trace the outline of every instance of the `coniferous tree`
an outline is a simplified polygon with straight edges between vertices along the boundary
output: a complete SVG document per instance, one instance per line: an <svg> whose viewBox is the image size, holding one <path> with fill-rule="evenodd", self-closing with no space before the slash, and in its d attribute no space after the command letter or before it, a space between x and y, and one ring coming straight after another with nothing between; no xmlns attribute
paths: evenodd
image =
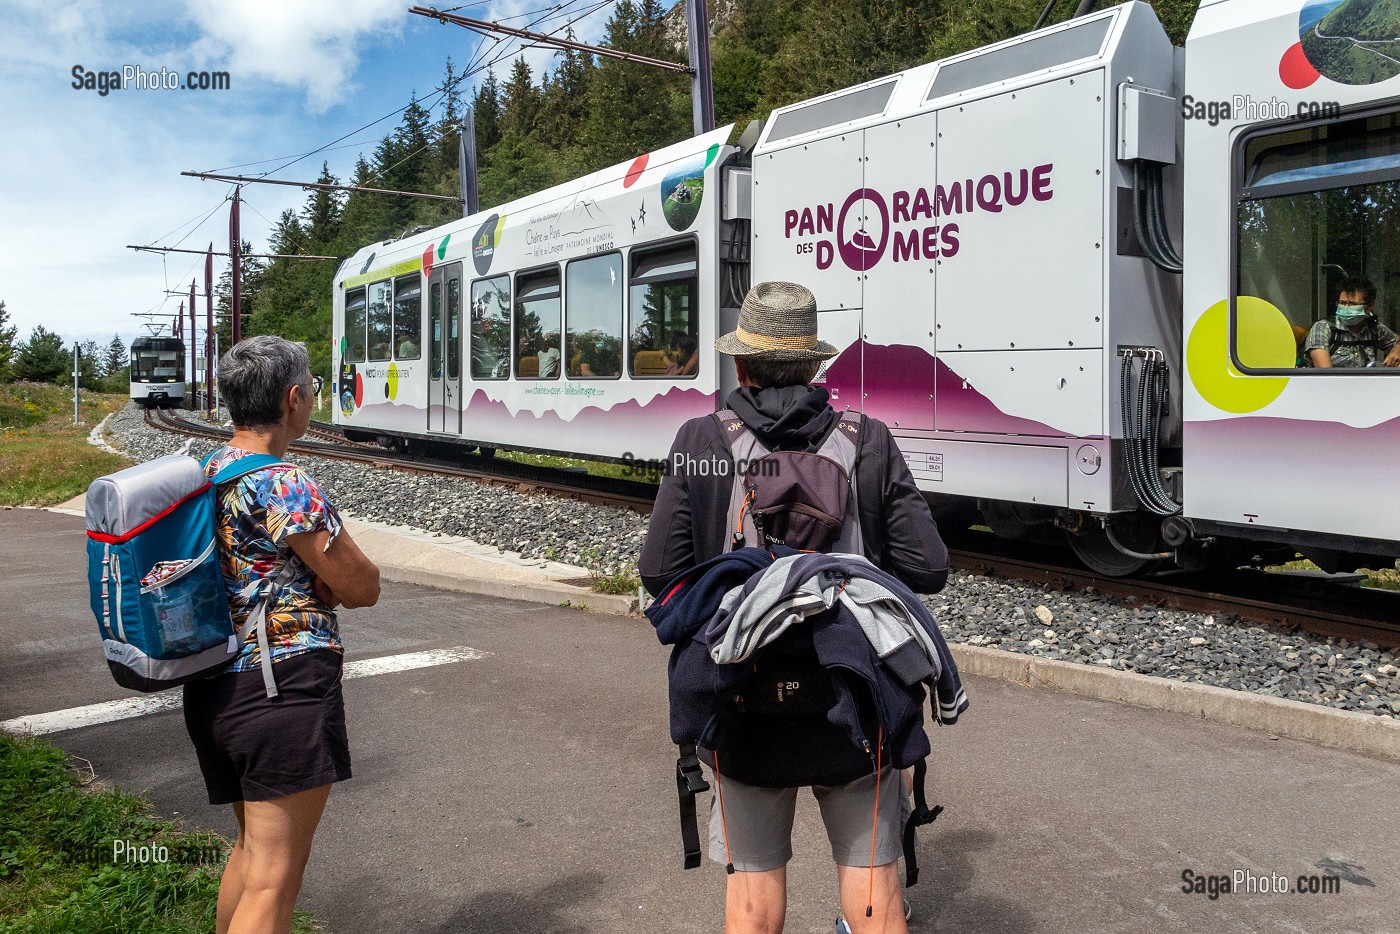
<svg viewBox="0 0 1400 934"><path fill-rule="evenodd" d="M265 268L263 260L249 255L255 251L249 241L243 240L240 247L240 302L244 335L250 335L248 324L251 318ZM227 351L231 345L232 321L230 313L232 286L231 268L226 268L220 275L215 291L215 330L219 337L220 353Z"/></svg>
<svg viewBox="0 0 1400 934"><path fill-rule="evenodd" d="M102 379L105 374L102 367L105 354L95 340L88 339L79 343L79 386L83 389L93 391L100 389Z"/></svg>
<svg viewBox="0 0 1400 934"><path fill-rule="evenodd" d="M18 349L13 369L17 379L37 382L62 382L66 376L71 378L71 353L65 349L62 338L41 325L36 325L25 342Z"/></svg>
<svg viewBox="0 0 1400 934"><path fill-rule="evenodd" d="M502 138L517 142L525 141L534 129L535 118L539 111L541 92L534 86L532 72L524 57L519 57L513 65L510 76L502 91L502 102L500 123Z"/></svg>
<svg viewBox="0 0 1400 934"><path fill-rule="evenodd" d="M689 135L689 83L682 75L644 69L625 61L608 59L601 62L594 73L589 88L589 108L581 140L592 168L620 162L638 154L678 141ZM608 25L606 43L613 48L656 58L681 61L680 53L667 40L659 0L620 0ZM682 93L686 99L684 108L678 106Z"/></svg>
<svg viewBox="0 0 1400 934"><path fill-rule="evenodd" d="M299 238L289 236L283 238L292 249L272 248L273 253L302 253L308 245L316 247L311 252L317 253L334 242L338 234L344 196L341 192L330 190L312 190L302 213L299 228L305 235ZM323 162L323 167L316 181L321 184L339 185L339 180L329 171L327 163ZM284 212L282 224L287 218ZM291 222L296 223L294 215Z"/></svg>
<svg viewBox="0 0 1400 934"><path fill-rule="evenodd" d="M478 152L483 155L491 149L499 142L501 134L500 121L501 117L500 86L493 70L488 70L485 77L480 84L472 102L477 136Z"/></svg>
<svg viewBox="0 0 1400 934"><path fill-rule="evenodd" d="M17 328L9 323L10 317L3 300L0 300L0 382L5 382L12 378L12 367L17 350L15 342Z"/></svg>
<svg viewBox="0 0 1400 934"><path fill-rule="evenodd" d="M103 367L104 375L109 377L124 371L128 365L129 357L127 347L118 334L114 334L112 339L108 344L104 352Z"/></svg>

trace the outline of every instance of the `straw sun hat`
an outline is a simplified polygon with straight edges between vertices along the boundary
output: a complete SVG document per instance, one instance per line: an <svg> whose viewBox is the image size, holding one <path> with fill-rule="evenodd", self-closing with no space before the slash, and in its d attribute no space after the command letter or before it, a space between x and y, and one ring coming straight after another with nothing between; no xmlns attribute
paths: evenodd
<svg viewBox="0 0 1400 934"><path fill-rule="evenodd" d="M755 284L748 292L741 307L737 330L721 337L715 343L716 350L732 356L776 361L819 360L836 356L840 351L834 346L818 339L816 302L811 292L803 286L789 282L772 281Z"/></svg>

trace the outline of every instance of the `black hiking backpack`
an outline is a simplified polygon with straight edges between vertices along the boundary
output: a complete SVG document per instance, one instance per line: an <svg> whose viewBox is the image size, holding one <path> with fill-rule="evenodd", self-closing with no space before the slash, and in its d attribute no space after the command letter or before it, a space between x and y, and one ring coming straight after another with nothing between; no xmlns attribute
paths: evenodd
<svg viewBox="0 0 1400 934"><path fill-rule="evenodd" d="M843 412L825 436L801 449L768 449L733 410L724 409L714 415L729 446L735 474L727 516L726 552L746 547L769 548L780 545L802 551L865 555L856 482L865 419L859 412ZM759 652L752 661L753 672L729 694L726 705L733 714L782 719L826 714L837 699L832 673L821 664L813 644L810 626L797 626ZM701 864L695 795L710 788L701 771L695 744L681 745L676 771L686 868L697 868ZM906 865L906 886L915 884L919 875L914 846L916 827L932 822L943 807L927 807L925 789L926 761L921 759L914 767L915 808L905 824L903 846Z"/></svg>

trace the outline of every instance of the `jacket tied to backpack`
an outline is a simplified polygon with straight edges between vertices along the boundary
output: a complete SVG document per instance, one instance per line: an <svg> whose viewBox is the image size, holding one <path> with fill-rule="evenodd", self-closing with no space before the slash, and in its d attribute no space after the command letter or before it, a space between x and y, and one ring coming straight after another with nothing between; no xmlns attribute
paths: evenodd
<svg viewBox="0 0 1400 934"><path fill-rule="evenodd" d="M927 686L934 700L935 721L951 725L969 705L952 657L932 615L907 587L860 556L843 554L808 554L776 546L770 550L747 548L721 555L701 565L674 584L646 613L662 642L673 646L669 676L671 738L675 743L713 749L718 743L724 706L752 675L751 657L796 626L809 626L818 663L834 673L837 696L826 717L850 736L855 747L869 750L849 678L867 686L877 712L894 768L905 768L926 757L932 748L923 726L922 708ZM763 763L744 763L745 780L752 784L792 785L785 763L774 762L772 776L763 776Z"/></svg>

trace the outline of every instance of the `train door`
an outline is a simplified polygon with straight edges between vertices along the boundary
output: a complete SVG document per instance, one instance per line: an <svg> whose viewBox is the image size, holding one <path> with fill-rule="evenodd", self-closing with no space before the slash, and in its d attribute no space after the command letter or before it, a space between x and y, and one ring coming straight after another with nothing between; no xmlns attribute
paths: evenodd
<svg viewBox="0 0 1400 934"><path fill-rule="evenodd" d="M438 433L461 434L461 380L462 340L461 264L452 264L434 269L429 284L429 327L430 349L428 414L428 431Z"/></svg>

